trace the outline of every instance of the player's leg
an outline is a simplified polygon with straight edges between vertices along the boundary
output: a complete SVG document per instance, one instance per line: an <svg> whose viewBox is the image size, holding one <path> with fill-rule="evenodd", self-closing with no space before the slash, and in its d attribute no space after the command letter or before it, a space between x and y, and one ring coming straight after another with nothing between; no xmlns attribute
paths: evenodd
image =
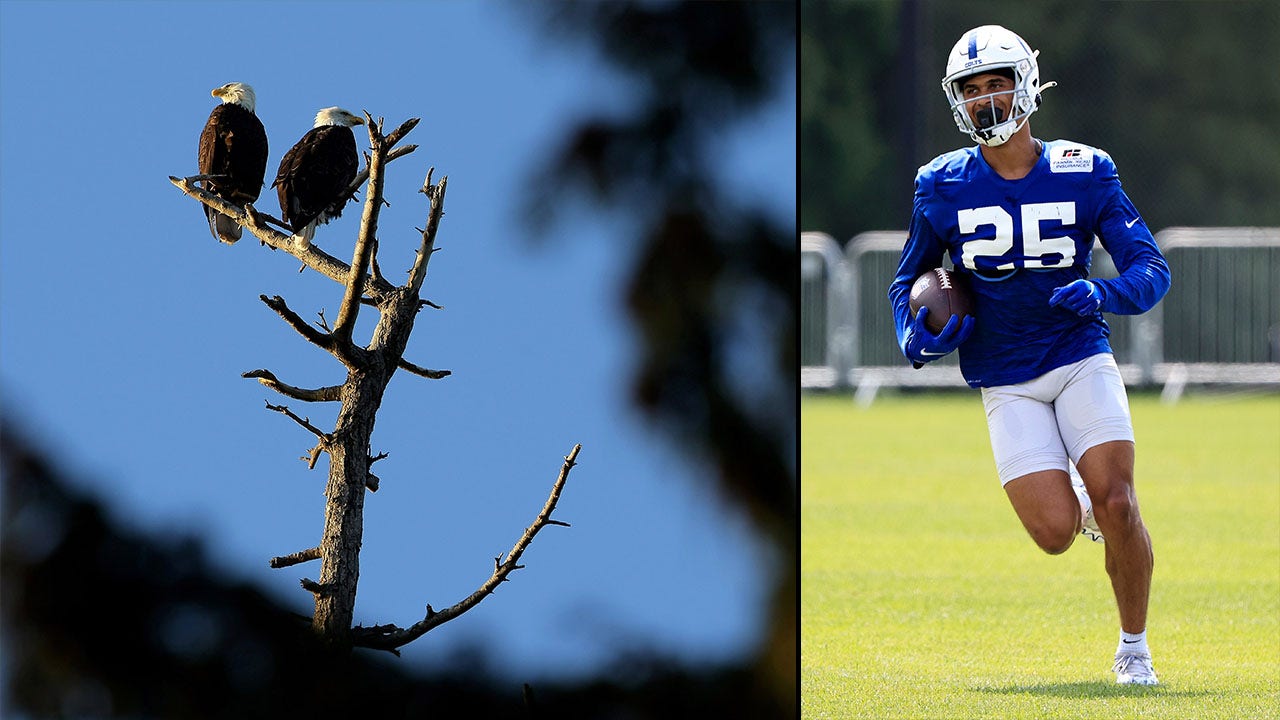
<svg viewBox="0 0 1280 720"><path fill-rule="evenodd" d="M1094 516L1106 540L1105 547L1106 567L1115 593L1122 629L1131 635L1145 631L1151 578L1153 570L1153 555L1149 535L1141 518L1133 482L1134 444L1126 441L1110 441L1087 449L1077 465L1094 505Z"/></svg>
<svg viewBox="0 0 1280 720"><path fill-rule="evenodd" d="M1061 433L1092 500L1095 519L1105 538L1106 567L1113 589L1121 622L1121 641L1117 650L1116 670L1119 682L1153 684L1157 683L1145 637L1153 558L1150 539L1140 514L1134 483L1134 450L1133 433L1124 386L1111 354L1093 356L1072 366L1072 376L1055 403Z"/></svg>
<svg viewBox="0 0 1280 720"><path fill-rule="evenodd" d="M1133 485L1134 445L1128 441L1110 441L1092 447L1081 457L1078 466L1094 503L1094 514L1106 540L1105 547L1106 567L1113 588L1121 623L1121 636L1117 646L1113 669L1120 684L1158 685L1146 636L1148 604L1153 567L1153 556L1149 535L1141 518Z"/></svg>
<svg viewBox="0 0 1280 720"><path fill-rule="evenodd" d="M1011 504L1028 533L1040 548L1051 554L1063 553L1073 542L1081 527L1081 509L1066 472L1067 456L1059 432L1052 404L1036 396L1034 382L1028 384L983 389L983 398L997 471Z"/></svg>

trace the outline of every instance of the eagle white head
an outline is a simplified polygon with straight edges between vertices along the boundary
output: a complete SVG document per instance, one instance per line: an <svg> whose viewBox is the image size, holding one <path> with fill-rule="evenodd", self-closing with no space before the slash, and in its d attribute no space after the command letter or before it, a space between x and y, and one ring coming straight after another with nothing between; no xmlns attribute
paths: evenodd
<svg viewBox="0 0 1280 720"><path fill-rule="evenodd" d="M232 103L240 105L250 112L255 112L256 98L253 88L249 84L238 82L230 82L211 91L212 96L220 98L223 103Z"/></svg>
<svg viewBox="0 0 1280 720"><path fill-rule="evenodd" d="M349 127L365 124L365 120L344 109L337 106L321 109L315 117L314 127L330 126L331 125Z"/></svg>

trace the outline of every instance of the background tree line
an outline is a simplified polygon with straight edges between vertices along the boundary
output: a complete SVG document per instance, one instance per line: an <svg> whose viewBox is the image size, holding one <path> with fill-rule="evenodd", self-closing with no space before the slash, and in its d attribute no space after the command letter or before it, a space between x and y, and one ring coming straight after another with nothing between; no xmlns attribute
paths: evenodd
<svg viewBox="0 0 1280 720"><path fill-rule="evenodd" d="M1153 231L1172 226L1280 226L1280 32L1280 4L1263 0L1118 2L1057 0L1029 3L992 1L863 1L846 3L806 0L801 3L800 152L801 230L826 232L842 242L866 230L906 229L916 169L937 155L972 143L956 129L940 88L947 52L966 30L982 24L1001 24L1022 36L1039 54L1041 82L1057 81L1032 119L1033 135L1046 139L1070 139L1103 148L1115 159L1126 189Z"/></svg>

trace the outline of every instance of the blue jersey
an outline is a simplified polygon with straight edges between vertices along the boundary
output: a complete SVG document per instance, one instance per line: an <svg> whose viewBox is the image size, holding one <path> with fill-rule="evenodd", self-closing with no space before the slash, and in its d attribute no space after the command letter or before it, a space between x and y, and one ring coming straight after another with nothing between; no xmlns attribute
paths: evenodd
<svg viewBox="0 0 1280 720"><path fill-rule="evenodd" d="M1170 272L1153 236L1122 189L1113 160L1104 151L1074 142L1059 140L1045 143L1037 164L1024 178L1012 181L1000 177L986 162L977 146L944 154L918 170L909 235L889 294L900 344L911 321L908 305L909 290L917 276L941 264L944 253L969 281L975 316L974 332L958 350L962 373L972 388L1019 383L1100 352L1110 352L1108 327L1100 311L1084 317L1047 303L1054 289L1088 276L1094 236L1099 238L1120 272L1119 277L1094 281L1103 296L1101 310L1121 314L1139 314L1153 307L1169 290Z"/></svg>

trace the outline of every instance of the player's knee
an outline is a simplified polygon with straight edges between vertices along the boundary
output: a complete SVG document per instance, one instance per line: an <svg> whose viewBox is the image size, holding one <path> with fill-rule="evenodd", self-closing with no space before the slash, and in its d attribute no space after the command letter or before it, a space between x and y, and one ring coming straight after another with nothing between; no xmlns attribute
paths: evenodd
<svg viewBox="0 0 1280 720"><path fill-rule="evenodd" d="M1070 525L1062 523L1046 522L1027 528L1036 545L1049 555L1056 555L1065 552L1074 542L1078 529L1074 524Z"/></svg>
<svg viewBox="0 0 1280 720"><path fill-rule="evenodd" d="M1051 538L1043 540L1037 540L1038 546L1045 552L1050 555L1056 555L1064 553L1070 548L1073 543L1075 538L1075 534L1069 534L1065 535L1056 535Z"/></svg>
<svg viewBox="0 0 1280 720"><path fill-rule="evenodd" d="M1123 528L1133 526L1138 516L1136 499L1128 486L1120 486L1109 492L1101 505L1095 505L1095 516L1100 526L1107 526L1115 528Z"/></svg>

